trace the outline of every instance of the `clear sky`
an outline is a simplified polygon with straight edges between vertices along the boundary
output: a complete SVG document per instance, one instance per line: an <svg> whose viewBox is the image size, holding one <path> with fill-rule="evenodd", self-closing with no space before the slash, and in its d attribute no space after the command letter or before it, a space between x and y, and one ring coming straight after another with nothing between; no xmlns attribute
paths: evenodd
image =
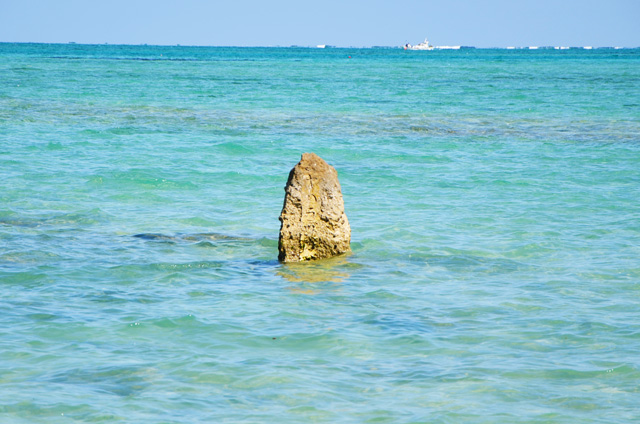
<svg viewBox="0 0 640 424"><path fill-rule="evenodd" d="M71 42L84 43L237 46L314 46L318 44L341 46L398 46L407 42L418 43L426 37L435 45L460 45L482 47L532 46L613 46L640 47L640 0L387 0L115 0L0 0L0 42Z"/></svg>

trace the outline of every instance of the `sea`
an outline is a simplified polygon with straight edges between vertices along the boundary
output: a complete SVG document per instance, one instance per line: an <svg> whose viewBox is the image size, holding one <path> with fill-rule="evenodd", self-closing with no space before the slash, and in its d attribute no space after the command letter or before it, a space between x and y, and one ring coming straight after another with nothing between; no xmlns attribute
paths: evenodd
<svg viewBox="0 0 640 424"><path fill-rule="evenodd" d="M263 48L1 43L0 48L0 422L12 424L63 423L632 423L640 418L640 49L466 49L442 51L405 51L400 48ZM286 264L277 261L279 221L288 174L306 151L316 153L337 170L352 231L351 253L325 260Z"/></svg>

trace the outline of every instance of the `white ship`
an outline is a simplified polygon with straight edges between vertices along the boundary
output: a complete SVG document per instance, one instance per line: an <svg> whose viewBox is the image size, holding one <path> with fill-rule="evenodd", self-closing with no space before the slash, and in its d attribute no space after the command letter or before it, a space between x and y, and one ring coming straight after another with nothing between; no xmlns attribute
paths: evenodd
<svg viewBox="0 0 640 424"><path fill-rule="evenodd" d="M443 50L459 50L462 46L434 46L429 43L428 39L425 38L423 42L416 45L412 45L408 43L403 46L405 50L436 50L434 49Z"/></svg>
<svg viewBox="0 0 640 424"><path fill-rule="evenodd" d="M407 50L432 50L436 48L428 43L430 42L425 38L424 42L420 43L416 45L415 46L408 43L404 45L404 49Z"/></svg>

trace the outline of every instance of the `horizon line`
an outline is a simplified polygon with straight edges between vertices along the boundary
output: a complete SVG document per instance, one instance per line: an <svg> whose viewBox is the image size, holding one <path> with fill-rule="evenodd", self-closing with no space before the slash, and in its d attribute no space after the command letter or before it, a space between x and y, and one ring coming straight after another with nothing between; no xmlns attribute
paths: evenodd
<svg viewBox="0 0 640 424"><path fill-rule="evenodd" d="M286 45L230 45L220 44L216 45L194 44L183 44L179 43L171 44L138 43L118 43L106 42L102 43L88 42L77 42L73 41L63 42L23 41L0 41L0 44L36 44L69 45L100 46L108 45L115 46L139 46L162 47L193 47L214 48L218 47L223 48L305 48L322 50L325 49L346 49L351 48L364 49L387 48L392 49L396 48L400 49L403 48L403 44L393 45L351 46L345 46L325 44L309 45L300 45L296 44ZM451 50L451 46L457 49L514 49L531 50L540 49L540 50L559 49L638 49L640 46L619 46L611 45L593 46L587 45L583 46L559 45L527 45L519 46L515 45L482 47L467 45L445 46L433 46L439 50Z"/></svg>

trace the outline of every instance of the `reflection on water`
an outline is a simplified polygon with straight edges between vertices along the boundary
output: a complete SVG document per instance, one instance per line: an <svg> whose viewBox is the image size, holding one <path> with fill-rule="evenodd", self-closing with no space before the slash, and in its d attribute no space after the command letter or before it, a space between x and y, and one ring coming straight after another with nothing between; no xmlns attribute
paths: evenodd
<svg viewBox="0 0 640 424"><path fill-rule="evenodd" d="M311 283L330 282L337 283L342 282L351 275L346 271L350 266L348 259L348 253L331 258L306 262L284 263L276 273L293 283Z"/></svg>

